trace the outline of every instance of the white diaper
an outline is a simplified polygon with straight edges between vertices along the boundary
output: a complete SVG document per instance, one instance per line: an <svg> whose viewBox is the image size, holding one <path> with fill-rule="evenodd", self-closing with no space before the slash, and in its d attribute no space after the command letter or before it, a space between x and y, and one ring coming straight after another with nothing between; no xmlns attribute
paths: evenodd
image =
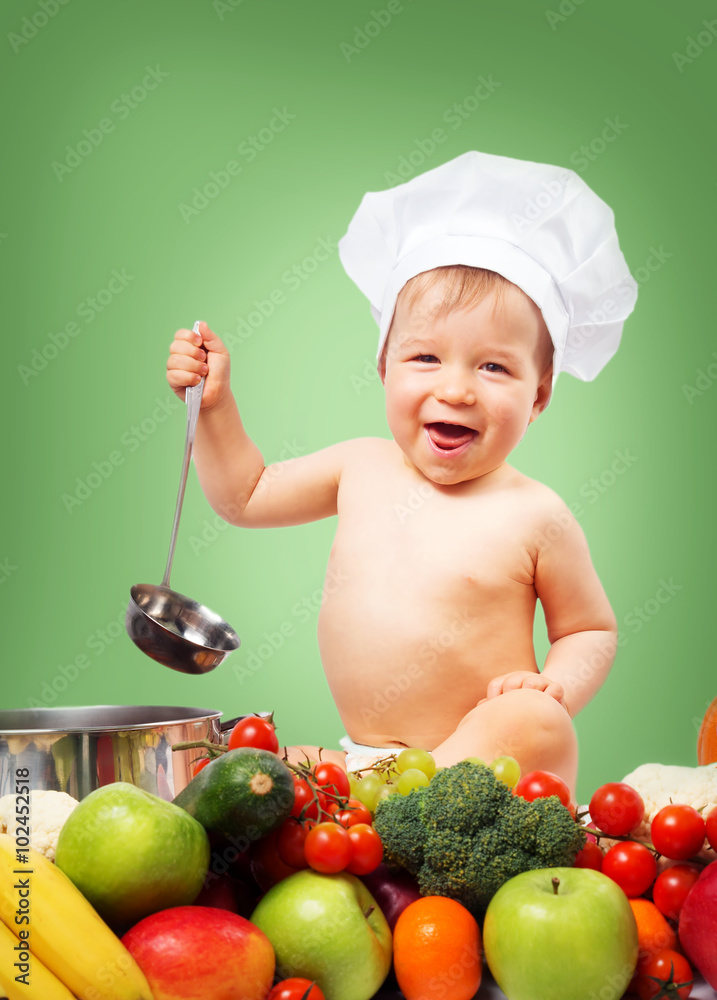
<svg viewBox="0 0 717 1000"><path fill-rule="evenodd" d="M405 747L399 746L379 747L355 743L347 735L340 739L340 746L346 753L346 768L348 772L353 772L370 767L378 760L392 754L396 755Z"/></svg>

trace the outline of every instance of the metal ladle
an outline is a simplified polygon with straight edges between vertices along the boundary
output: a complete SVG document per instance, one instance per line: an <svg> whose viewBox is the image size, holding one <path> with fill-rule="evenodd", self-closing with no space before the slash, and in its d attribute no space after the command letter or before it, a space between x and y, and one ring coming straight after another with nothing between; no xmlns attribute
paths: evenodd
<svg viewBox="0 0 717 1000"><path fill-rule="evenodd" d="M203 376L197 385L186 388L187 420L186 441L178 495L166 568L160 585L139 584L131 587L131 596L125 619L126 630L133 641L144 653L164 665L181 672L192 674L201 674L209 672L221 663L229 653L239 647L240 639L232 627L210 609L171 589L169 583L179 523L205 380ZM192 329L198 333L198 321Z"/></svg>

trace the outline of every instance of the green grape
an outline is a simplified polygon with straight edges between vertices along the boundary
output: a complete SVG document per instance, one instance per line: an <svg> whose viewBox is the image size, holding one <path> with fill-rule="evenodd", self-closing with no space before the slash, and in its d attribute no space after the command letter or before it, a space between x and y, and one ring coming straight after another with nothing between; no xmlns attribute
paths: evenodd
<svg viewBox="0 0 717 1000"><path fill-rule="evenodd" d="M472 756L464 759L467 761L479 765L486 766L485 760L474 756Z"/></svg>
<svg viewBox="0 0 717 1000"><path fill-rule="evenodd" d="M350 797L356 797L356 795L360 781L360 779L353 773L349 773L348 777L349 781L349 793Z"/></svg>
<svg viewBox="0 0 717 1000"><path fill-rule="evenodd" d="M393 795L398 793L399 790L397 784L391 783L389 784L384 784L379 790L377 797L376 804L383 800L388 798Z"/></svg>
<svg viewBox="0 0 717 1000"><path fill-rule="evenodd" d="M375 809L378 793L382 786L382 783L377 774L370 772L364 777L358 783L355 797L361 801L372 813Z"/></svg>
<svg viewBox="0 0 717 1000"><path fill-rule="evenodd" d="M505 784L510 788L515 787L520 779L521 775L521 770L519 765L515 758L508 756L501 756L493 760L490 767L497 779Z"/></svg>
<svg viewBox="0 0 717 1000"><path fill-rule="evenodd" d="M403 796L408 795L411 790L428 785L430 780L424 772L416 768L410 768L401 773L397 783L398 790Z"/></svg>
<svg viewBox="0 0 717 1000"><path fill-rule="evenodd" d="M407 748L400 753L396 762L398 771L402 773L410 769L417 769L421 771L430 779L436 774L436 766L434 758L430 752L416 748Z"/></svg>

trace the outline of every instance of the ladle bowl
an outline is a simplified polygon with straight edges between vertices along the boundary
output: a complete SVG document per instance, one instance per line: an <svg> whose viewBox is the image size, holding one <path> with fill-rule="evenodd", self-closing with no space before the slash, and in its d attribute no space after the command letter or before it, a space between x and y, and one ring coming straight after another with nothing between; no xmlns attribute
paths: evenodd
<svg viewBox="0 0 717 1000"><path fill-rule="evenodd" d="M165 666L188 674L202 674L212 670L240 645L240 639L232 627L218 615L205 606L165 586L146 584L139 584L132 587L125 623L129 636L143 652Z"/></svg>
<svg viewBox="0 0 717 1000"><path fill-rule="evenodd" d="M139 584L132 587L125 622L127 632L132 640L144 653L163 665L187 674L201 674L209 672L221 663L241 643L238 635L228 623L207 607L171 589L169 583L185 489L205 380L201 378L199 384L186 388L187 420L186 442L168 557L163 579L160 585ZM198 332L198 322L194 324L194 332Z"/></svg>

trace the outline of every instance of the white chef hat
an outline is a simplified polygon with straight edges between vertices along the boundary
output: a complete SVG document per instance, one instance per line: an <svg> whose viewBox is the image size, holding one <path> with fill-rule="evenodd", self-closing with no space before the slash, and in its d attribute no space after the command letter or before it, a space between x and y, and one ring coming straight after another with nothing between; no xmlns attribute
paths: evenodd
<svg viewBox="0 0 717 1000"><path fill-rule="evenodd" d="M384 192L367 192L337 247L345 271L367 297L380 331L377 359L382 353L399 291L411 277L440 266L460 264L494 270L519 287L539 306L554 345L554 381L561 370L584 380L592 380L618 349L623 324L636 303L637 287L620 250L612 211L574 171L562 167L471 151Z"/></svg>

